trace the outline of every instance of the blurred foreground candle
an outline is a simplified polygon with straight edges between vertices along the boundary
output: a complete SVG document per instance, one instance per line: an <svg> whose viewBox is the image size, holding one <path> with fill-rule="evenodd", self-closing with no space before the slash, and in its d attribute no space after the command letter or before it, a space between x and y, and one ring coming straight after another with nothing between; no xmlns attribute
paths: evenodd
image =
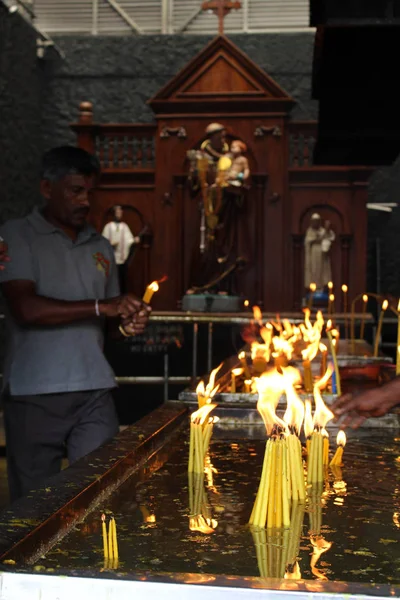
<svg viewBox="0 0 400 600"><path fill-rule="evenodd" d="M249 379L244 381L244 393L251 393L252 383L252 379Z"/></svg>
<svg viewBox="0 0 400 600"><path fill-rule="evenodd" d="M397 343L397 348L396 367L396 374L399 375L400 373L400 299L397 307L398 317L398 322Z"/></svg>
<svg viewBox="0 0 400 600"><path fill-rule="evenodd" d="M309 294L308 307L311 311L313 304L314 294L315 294L317 287L315 283L310 283L309 290Z"/></svg>
<svg viewBox="0 0 400 600"><path fill-rule="evenodd" d="M344 284L341 289L342 289L343 295L343 310L344 314L345 330L345 339L348 340L349 338L349 333L348 312L348 286Z"/></svg>
<svg viewBox="0 0 400 600"><path fill-rule="evenodd" d="M378 325L375 339L374 350L374 357L378 357L380 341L382 332L382 328L384 316L389 304L387 300L384 300L382 304L382 305L378 322Z"/></svg>
<svg viewBox="0 0 400 600"><path fill-rule="evenodd" d="M240 376L243 372L243 369L241 368L236 368L231 371L231 393L236 393L236 378Z"/></svg>
<svg viewBox="0 0 400 600"><path fill-rule="evenodd" d="M346 435L343 431L339 431L337 437L337 444L338 446L334 456L330 462L330 466L334 466L338 467L342 466L342 460L344 448L346 444Z"/></svg>

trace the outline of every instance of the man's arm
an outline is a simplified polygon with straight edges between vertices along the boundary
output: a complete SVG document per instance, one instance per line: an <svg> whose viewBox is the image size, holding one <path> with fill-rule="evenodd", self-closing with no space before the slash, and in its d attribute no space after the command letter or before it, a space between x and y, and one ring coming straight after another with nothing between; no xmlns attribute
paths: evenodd
<svg viewBox="0 0 400 600"><path fill-rule="evenodd" d="M391 409L400 404L400 378L398 377L392 381L381 387L364 392L357 395L347 394L343 395L332 405L332 409L337 418L341 419L340 427L345 428L349 426L356 430L364 421L370 417L381 417L388 413Z"/></svg>
<svg viewBox="0 0 400 600"><path fill-rule="evenodd" d="M96 307L95 300L73 301L73 302L54 299L37 295L35 281L23 280L13 280L2 283L1 288L12 316L21 326L57 326L96 317ZM132 315L136 315L146 309L141 301L130 294L98 301L99 316L114 318L121 317L125 319Z"/></svg>

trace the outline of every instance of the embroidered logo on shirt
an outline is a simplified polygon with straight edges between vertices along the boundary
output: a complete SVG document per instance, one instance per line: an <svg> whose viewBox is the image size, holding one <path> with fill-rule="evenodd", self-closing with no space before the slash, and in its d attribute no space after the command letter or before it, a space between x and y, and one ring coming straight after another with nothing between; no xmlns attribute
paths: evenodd
<svg viewBox="0 0 400 600"><path fill-rule="evenodd" d="M110 261L106 259L102 253L98 252L92 255L95 261L96 267L98 270L103 272L108 278L110 267Z"/></svg>

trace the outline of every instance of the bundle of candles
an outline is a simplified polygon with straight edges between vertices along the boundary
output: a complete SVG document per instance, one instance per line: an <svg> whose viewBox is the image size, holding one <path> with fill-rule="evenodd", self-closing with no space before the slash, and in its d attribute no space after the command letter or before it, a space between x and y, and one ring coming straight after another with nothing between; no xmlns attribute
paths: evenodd
<svg viewBox="0 0 400 600"><path fill-rule="evenodd" d="M210 413L214 410L217 405L211 402L220 387L215 385L215 378L222 365L212 371L207 387L202 380L197 387L198 410L192 413L190 420L190 439L189 452L188 471L196 473L204 473L205 460L208 450L213 431L214 424L218 421L218 417L210 417Z"/></svg>
<svg viewBox="0 0 400 600"><path fill-rule="evenodd" d="M314 387L315 412L313 417L309 400L305 406L294 389L294 373L282 368L282 375L277 371L271 371L259 377L257 386L259 397L257 407L263 419L269 438L266 445L260 482L249 523L256 528L287 528L291 525L290 510L293 503L304 503L306 496L304 467L302 457L302 449L299 437L303 422L307 443L307 483L311 485L322 485L329 462L329 436L325 426L334 416L326 406L321 395L321 390L327 385L332 374L332 369L330 365L324 376ZM282 392L286 392L287 408L282 421L276 414L276 408ZM338 436L338 450L333 459L333 464L341 463L344 444L342 436Z"/></svg>
<svg viewBox="0 0 400 600"><path fill-rule="evenodd" d="M102 514L101 518L102 524L103 548L104 557L105 563L105 568L118 568L118 557L119 559L116 523L114 516L110 516L107 532L107 522L106 515Z"/></svg>
<svg viewBox="0 0 400 600"><path fill-rule="evenodd" d="M218 525L218 521L213 518L211 505L209 501L208 494L206 488L211 492L215 492L215 488L213 484L213 474L214 468L208 459L205 469L203 473L189 472L188 475L189 501L189 530L207 534L213 533ZM207 482L205 482L205 470L207 473Z"/></svg>
<svg viewBox="0 0 400 600"><path fill-rule="evenodd" d="M240 366L231 370L230 393L237 393L240 389L245 393L257 393L257 379L273 365L278 371L288 366L289 361L300 359L303 372L302 380L304 392L313 394L314 378L312 371L312 361L318 357L320 361L319 377L322 377L326 371L328 358L328 348L321 342L324 325L324 321L321 311L317 313L315 323L310 322L310 309L304 309L304 322L296 326L285 319L281 322L279 318L264 325L259 307L253 307L254 321L259 328L259 334L262 342L253 339L251 346L251 363L243 350L239 355ZM337 351L339 336L339 330L333 329L331 319L326 326L326 331L330 347L330 351L334 365L334 375L332 379L332 393L340 393L340 376L337 358Z"/></svg>

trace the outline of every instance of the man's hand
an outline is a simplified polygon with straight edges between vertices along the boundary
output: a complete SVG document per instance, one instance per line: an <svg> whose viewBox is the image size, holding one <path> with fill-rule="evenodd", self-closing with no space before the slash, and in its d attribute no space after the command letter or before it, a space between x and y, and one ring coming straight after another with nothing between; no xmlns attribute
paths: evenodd
<svg viewBox="0 0 400 600"><path fill-rule="evenodd" d="M138 313L130 317L124 318L121 319L121 324L126 334L133 336L139 335L144 332L148 322L151 311L151 309L148 305L144 305L145 308Z"/></svg>
<svg viewBox="0 0 400 600"><path fill-rule="evenodd" d="M100 314L108 318L114 318L129 319L133 322L133 317L137 316L142 312L147 318L146 323L152 308L132 294L126 294L115 298L103 300L99 302L99 306ZM144 316L140 318L145 318Z"/></svg>
<svg viewBox="0 0 400 600"><path fill-rule="evenodd" d="M0 239L0 263L9 262L10 260L9 256L8 255L8 246L5 241L1 238ZM4 264L0 264L0 270L4 270L6 268Z"/></svg>
<svg viewBox="0 0 400 600"><path fill-rule="evenodd" d="M356 430L364 421L370 417L380 417L388 413L391 408L397 404L393 394L389 392L384 388L377 388L362 393L358 395L346 394L337 399L331 407L337 418L341 419L340 424L341 428L343 429L349 426Z"/></svg>

